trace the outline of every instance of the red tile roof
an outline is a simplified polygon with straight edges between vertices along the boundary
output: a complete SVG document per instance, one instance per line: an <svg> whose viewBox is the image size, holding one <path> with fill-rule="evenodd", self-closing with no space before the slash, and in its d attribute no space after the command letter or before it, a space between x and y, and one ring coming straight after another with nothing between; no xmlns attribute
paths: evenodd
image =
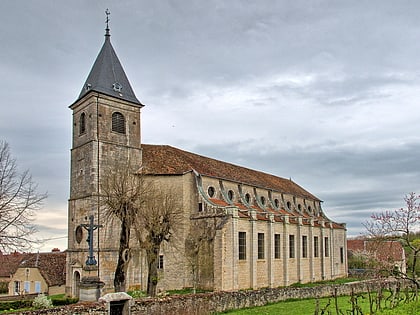
<svg viewBox="0 0 420 315"><path fill-rule="evenodd" d="M24 254L16 252L8 255L0 255L0 277L4 278L8 278L14 273L15 273L21 261L25 258L27 254Z"/></svg>
<svg viewBox="0 0 420 315"><path fill-rule="evenodd" d="M347 240L347 250L355 252L361 252L363 251L375 253L376 257L382 260L388 260L390 259L398 261L403 260L404 250L400 242L396 241L376 240L362 240L356 239L358 240Z"/></svg>
<svg viewBox="0 0 420 315"><path fill-rule="evenodd" d="M49 286L61 285L65 284L65 270L66 252L56 252L42 253L13 253L9 255L0 255L0 277L6 277L8 278L16 272L18 268L38 268Z"/></svg>
<svg viewBox="0 0 420 315"><path fill-rule="evenodd" d="M61 285L65 284L65 274L66 252L51 252L49 253L38 253L26 254L25 258L20 262L19 268L38 268L41 274L44 278L49 286Z"/></svg>
<svg viewBox="0 0 420 315"><path fill-rule="evenodd" d="M319 199L292 181L287 179L232 164L196 154L165 145L154 145L142 144L143 154L143 161L142 170L145 174L166 175L181 175L194 170L202 175L235 182L272 190L283 193L287 193L305 198L319 201Z"/></svg>

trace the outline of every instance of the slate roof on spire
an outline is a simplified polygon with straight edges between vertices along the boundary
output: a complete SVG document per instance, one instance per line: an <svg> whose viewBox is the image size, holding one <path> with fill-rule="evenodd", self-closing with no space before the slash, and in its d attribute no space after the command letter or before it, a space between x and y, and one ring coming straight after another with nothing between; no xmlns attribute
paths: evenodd
<svg viewBox="0 0 420 315"><path fill-rule="evenodd" d="M79 99L86 95L88 92L93 91L98 92L134 103L140 106L144 106L136 97L127 77L111 43L110 39L109 28L105 35L105 41L88 76L86 81L78 98Z"/></svg>

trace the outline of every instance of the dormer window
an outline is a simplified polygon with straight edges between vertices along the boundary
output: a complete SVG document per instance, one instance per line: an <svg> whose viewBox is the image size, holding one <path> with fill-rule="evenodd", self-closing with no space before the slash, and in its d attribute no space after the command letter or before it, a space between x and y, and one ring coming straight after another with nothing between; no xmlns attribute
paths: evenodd
<svg viewBox="0 0 420 315"><path fill-rule="evenodd" d="M81 135L85 133L86 131L86 117L85 113L82 113L79 118L79 135Z"/></svg>
<svg viewBox="0 0 420 315"><path fill-rule="evenodd" d="M124 115L119 112L114 112L112 115L112 131L119 133L124 134L126 133L125 126L125 119Z"/></svg>

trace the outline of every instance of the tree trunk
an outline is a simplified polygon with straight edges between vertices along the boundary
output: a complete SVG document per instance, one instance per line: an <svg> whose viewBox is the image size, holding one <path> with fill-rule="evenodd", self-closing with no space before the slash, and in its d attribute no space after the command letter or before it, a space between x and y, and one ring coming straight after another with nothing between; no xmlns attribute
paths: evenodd
<svg viewBox="0 0 420 315"><path fill-rule="evenodd" d="M157 285L158 283L158 279L157 262L159 251L160 246L154 246L149 250L147 250L148 273L147 288L147 294L152 297L156 296Z"/></svg>
<svg viewBox="0 0 420 315"><path fill-rule="evenodd" d="M126 292L126 274L128 266L128 262L130 257L129 254L130 227L128 227L127 223L122 220L121 223L120 241L119 245L117 266L116 266L114 282L114 288L115 292Z"/></svg>
<svg viewBox="0 0 420 315"><path fill-rule="evenodd" d="M416 278L416 271L417 259L417 255L419 252L419 250L413 250L413 260L412 271L411 269L413 278Z"/></svg>

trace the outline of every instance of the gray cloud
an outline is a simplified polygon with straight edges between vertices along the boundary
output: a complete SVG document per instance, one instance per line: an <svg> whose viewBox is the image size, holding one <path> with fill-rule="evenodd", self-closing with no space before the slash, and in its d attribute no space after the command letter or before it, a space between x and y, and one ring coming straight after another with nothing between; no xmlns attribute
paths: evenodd
<svg viewBox="0 0 420 315"><path fill-rule="evenodd" d="M420 25L418 18L420 3L387 1L340 2L322 1L267 1L263 3L240 1L120 1L74 1L70 2L19 0L0 3L0 17L2 21L0 65L4 78L0 87L1 96L0 137L8 141L22 169L30 169L41 191L48 191L50 196L38 221L42 235L61 235L63 228L55 230L50 218L52 212L60 214L60 221L66 221L71 137L71 112L67 107L75 100L103 42L105 9L111 9L111 40L139 99L147 105L142 112L142 136L145 143L163 143L292 179L324 200L324 209L333 220L348 222L349 234L356 234L363 230L361 223L375 210L400 207L405 193L418 190L420 138L418 134L420 81L419 77ZM52 241L46 247L64 247L66 242L56 243Z"/></svg>

